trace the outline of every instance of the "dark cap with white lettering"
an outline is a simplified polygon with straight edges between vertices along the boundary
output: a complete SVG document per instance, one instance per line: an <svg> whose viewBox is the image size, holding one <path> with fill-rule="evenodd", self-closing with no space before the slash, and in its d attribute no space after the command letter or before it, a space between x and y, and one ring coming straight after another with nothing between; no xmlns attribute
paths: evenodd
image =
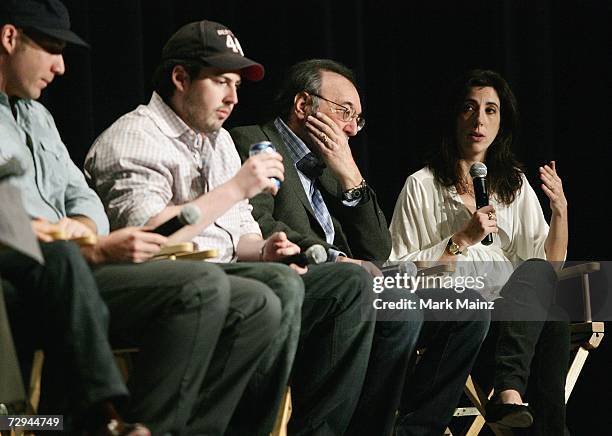
<svg viewBox="0 0 612 436"><path fill-rule="evenodd" d="M243 51L238 40L231 30L221 24L206 20L189 23L180 28L167 42L162 51L162 62L173 60L188 60L201 62L205 66L214 67L226 70L239 70L242 76L251 81L260 81L264 75L264 69L262 65L244 56Z"/></svg>

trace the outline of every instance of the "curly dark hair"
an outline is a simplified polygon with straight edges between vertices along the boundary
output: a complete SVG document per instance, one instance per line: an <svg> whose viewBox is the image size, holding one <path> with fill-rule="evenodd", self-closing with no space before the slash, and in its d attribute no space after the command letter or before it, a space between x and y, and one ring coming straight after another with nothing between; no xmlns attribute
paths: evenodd
<svg viewBox="0 0 612 436"><path fill-rule="evenodd" d="M428 166L434 174L436 181L443 186L448 187L456 185L462 176L459 161L461 157L456 135L456 120L466 97L472 87L494 87L500 100L500 111L501 119L499 132L487 150L484 164L488 167L487 183L489 192L495 196L502 204L509 204L513 202L523 183L521 175L523 171L523 166L516 158L513 152L513 146L518 126L519 115L517 101L506 80L495 71L476 69L468 72L458 81L454 85L450 95L450 103L443 118L443 131L439 149L428 162Z"/></svg>

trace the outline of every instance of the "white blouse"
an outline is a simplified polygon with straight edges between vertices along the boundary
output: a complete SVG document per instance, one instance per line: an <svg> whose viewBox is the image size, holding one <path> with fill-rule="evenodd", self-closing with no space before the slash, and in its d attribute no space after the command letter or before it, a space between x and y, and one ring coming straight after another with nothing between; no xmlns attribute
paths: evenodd
<svg viewBox="0 0 612 436"><path fill-rule="evenodd" d="M438 260L443 254L449 239L453 234L464 229L470 219L471 214L454 187L447 188L439 185L435 180L432 171L428 168L423 168L408 177L396 203L390 227L392 239L392 249L389 260ZM489 201L495 208L499 233L493 235L493 244L486 246L479 243L470 247L459 256L454 277L473 275L482 276L485 284L480 291L484 297L490 300L498 297L500 290L519 263L530 258L546 259L544 247L549 228L545 220L538 198L523 173L523 184L514 201L509 205L500 204L494 197Z"/></svg>

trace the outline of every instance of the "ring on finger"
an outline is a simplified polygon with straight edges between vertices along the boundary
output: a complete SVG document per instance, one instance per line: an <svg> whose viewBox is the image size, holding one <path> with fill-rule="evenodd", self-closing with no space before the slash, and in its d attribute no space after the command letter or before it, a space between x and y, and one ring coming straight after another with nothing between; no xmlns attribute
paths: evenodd
<svg viewBox="0 0 612 436"><path fill-rule="evenodd" d="M493 212L488 212L488 216L489 220L494 220L496 217L495 213Z"/></svg>
<svg viewBox="0 0 612 436"><path fill-rule="evenodd" d="M329 140L328 136L324 134L322 134L321 139L321 140L323 143L323 144L327 145Z"/></svg>

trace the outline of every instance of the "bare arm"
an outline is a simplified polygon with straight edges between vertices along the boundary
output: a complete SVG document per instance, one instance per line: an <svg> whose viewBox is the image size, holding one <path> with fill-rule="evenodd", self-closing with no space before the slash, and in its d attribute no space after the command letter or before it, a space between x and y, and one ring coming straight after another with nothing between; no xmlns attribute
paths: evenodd
<svg viewBox="0 0 612 436"><path fill-rule="evenodd" d="M566 254L568 242L568 225L567 202L563 189L562 182L556 171L556 164L553 160L550 164L540 168L540 177L543 183L541 187L550 200L550 207L552 212L549 232L544 245L546 254L547 260L560 262L564 260Z"/></svg>
<svg viewBox="0 0 612 436"><path fill-rule="evenodd" d="M283 180L284 169L281 156L277 153L262 153L248 159L232 179L196 199L191 203L199 208L202 216L197 224L186 226L169 237L168 244L190 241L236 204L245 199L251 198L264 190L268 190L275 195L278 189L269 178L274 177ZM153 217L145 224L149 227L154 227L172 218L178 214L184 205L168 206L157 215Z"/></svg>

